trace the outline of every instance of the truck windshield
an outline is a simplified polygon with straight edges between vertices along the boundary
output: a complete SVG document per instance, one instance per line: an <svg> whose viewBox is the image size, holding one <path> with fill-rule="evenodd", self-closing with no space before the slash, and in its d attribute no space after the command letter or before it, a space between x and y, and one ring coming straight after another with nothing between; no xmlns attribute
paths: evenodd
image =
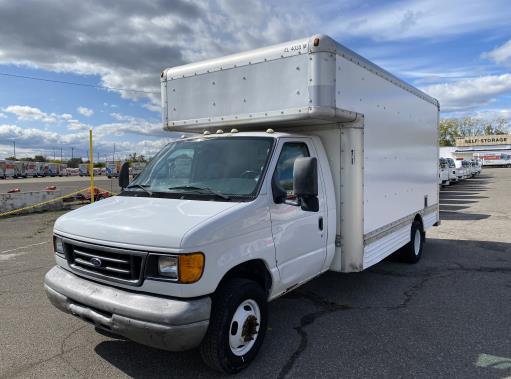
<svg viewBox="0 0 511 379"><path fill-rule="evenodd" d="M131 182L125 191L134 192L144 192L146 196L159 196L170 197L187 195L195 197L227 201L233 198L252 198L256 196L273 144L273 138L259 137L233 137L215 137L180 140L169 144L162 151L156 155L136 179Z"/></svg>

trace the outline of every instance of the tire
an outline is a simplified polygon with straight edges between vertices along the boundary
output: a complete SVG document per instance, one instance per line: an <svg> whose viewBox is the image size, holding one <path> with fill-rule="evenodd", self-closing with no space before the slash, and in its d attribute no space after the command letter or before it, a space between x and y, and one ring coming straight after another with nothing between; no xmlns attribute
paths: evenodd
<svg viewBox="0 0 511 379"><path fill-rule="evenodd" d="M210 367L218 371L230 374L236 373L247 367L255 358L263 342L267 326L267 297L264 290L254 281L238 278L233 278L222 284L213 296L213 303L209 327L200 347L200 352L203 360ZM244 328L256 328L254 340L242 341Z"/></svg>
<svg viewBox="0 0 511 379"><path fill-rule="evenodd" d="M421 259L425 240L425 234L422 225L419 221L414 221L411 227L410 242L401 249L400 252L399 257L401 261L406 263L413 264L417 263Z"/></svg>

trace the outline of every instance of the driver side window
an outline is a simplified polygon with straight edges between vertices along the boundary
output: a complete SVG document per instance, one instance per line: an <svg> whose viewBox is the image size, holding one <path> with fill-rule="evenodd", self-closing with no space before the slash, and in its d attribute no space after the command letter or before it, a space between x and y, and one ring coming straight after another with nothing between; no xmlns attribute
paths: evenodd
<svg viewBox="0 0 511 379"><path fill-rule="evenodd" d="M302 142L288 142L283 145L276 167L274 175L277 183L287 194L287 198L294 198L293 181L293 173L294 163L297 158L308 157L310 156L308 148L306 144Z"/></svg>

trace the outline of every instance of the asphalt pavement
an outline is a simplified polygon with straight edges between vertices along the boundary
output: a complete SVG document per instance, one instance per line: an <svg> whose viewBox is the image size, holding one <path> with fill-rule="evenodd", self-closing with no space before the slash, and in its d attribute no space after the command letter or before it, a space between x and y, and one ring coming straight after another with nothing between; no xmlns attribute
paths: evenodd
<svg viewBox="0 0 511 379"><path fill-rule="evenodd" d="M441 190L441 226L429 230L423 258L416 266L386 260L363 272L349 274L327 273L270 304L270 317L266 339L256 361L239 378L334 378L345 377L370 378L430 377L499 378L511 377L511 215L511 169L485 169L481 176ZM203 365L197 350L181 353L169 353L96 333L93 327L57 310L48 302L42 287L43 275L55 264L50 239L53 222L61 213L42 213L0 220L0 378L86 377L91 378L206 378L219 376Z"/></svg>
<svg viewBox="0 0 511 379"><path fill-rule="evenodd" d="M71 176L66 177L53 177L31 178L26 178L10 179L4 180L0 179L0 193L5 193L11 189L15 188L19 188L21 192L38 191L44 190L49 186L56 186L58 190L61 190L63 195L69 193L88 187L90 184L90 177ZM109 179L105 176L96 176L94 179L96 185L101 188L108 191L119 192L118 179L116 178Z"/></svg>

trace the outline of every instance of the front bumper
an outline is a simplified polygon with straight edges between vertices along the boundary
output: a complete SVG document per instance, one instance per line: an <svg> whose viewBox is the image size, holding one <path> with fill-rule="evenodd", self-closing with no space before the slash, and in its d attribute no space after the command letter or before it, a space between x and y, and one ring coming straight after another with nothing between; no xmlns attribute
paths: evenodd
<svg viewBox="0 0 511 379"><path fill-rule="evenodd" d="M44 285L48 297L53 305L64 312L72 314L94 325L99 328L142 344L170 351L181 351L193 348L200 344L208 328L211 308L211 299L207 297L190 300L179 300L126 291L84 279L55 265L45 276Z"/></svg>

